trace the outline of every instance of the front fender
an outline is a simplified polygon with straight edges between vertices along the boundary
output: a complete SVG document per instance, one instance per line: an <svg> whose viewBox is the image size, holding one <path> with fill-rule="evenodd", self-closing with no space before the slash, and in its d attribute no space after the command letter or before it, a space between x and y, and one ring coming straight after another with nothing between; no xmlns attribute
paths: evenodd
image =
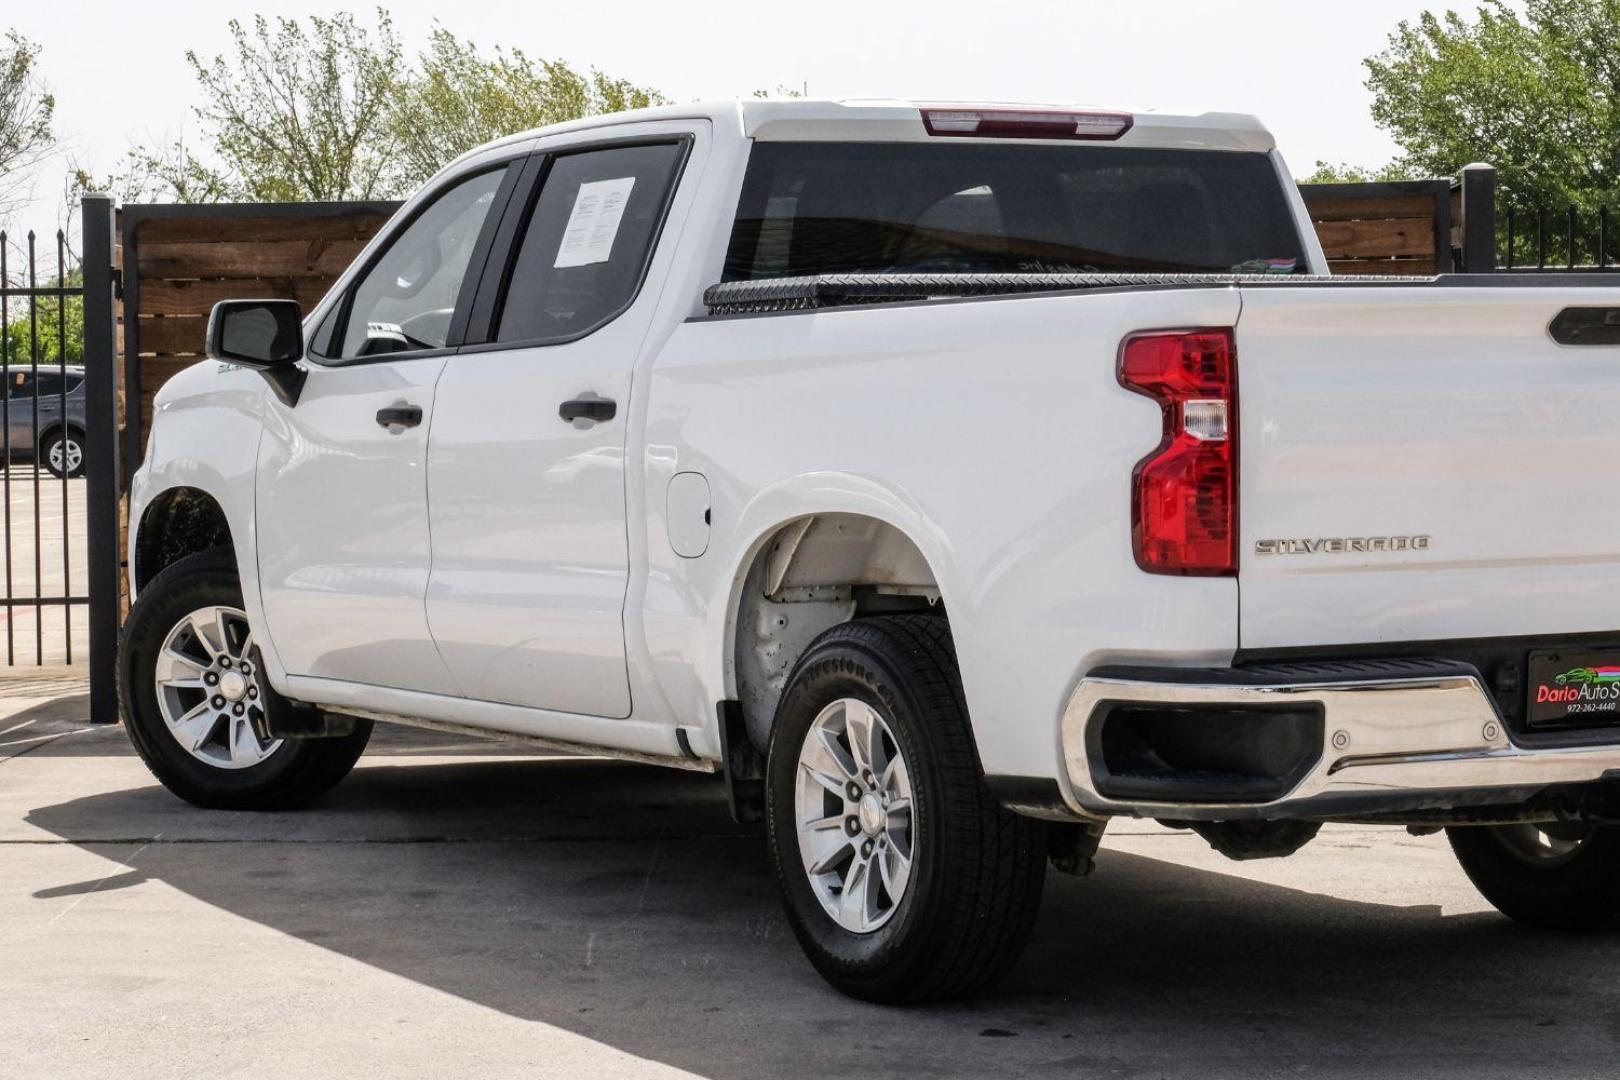
<svg viewBox="0 0 1620 1080"><path fill-rule="evenodd" d="M285 686L285 671L265 629L258 582L254 519L255 471L262 424L265 383L256 373L214 361L203 361L173 376L157 394L145 458L133 478L128 522L129 588L132 600L136 597L140 568L136 565L141 531L152 505L166 492L185 487L206 493L221 507L230 531L249 621L272 684L279 690Z"/></svg>

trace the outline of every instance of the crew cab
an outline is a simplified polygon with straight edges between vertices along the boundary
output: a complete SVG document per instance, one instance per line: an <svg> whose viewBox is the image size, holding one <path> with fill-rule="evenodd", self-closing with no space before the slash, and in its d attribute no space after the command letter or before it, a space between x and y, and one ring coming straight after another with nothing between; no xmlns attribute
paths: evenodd
<svg viewBox="0 0 1620 1080"><path fill-rule="evenodd" d="M580 120L508 138L458 159L411 199L308 316L289 301L242 299L214 309L209 356L163 386L129 514L133 608L124 633L120 680L129 735L162 783L202 807L267 808L308 803L349 771L377 720L475 732L720 774L737 817L763 820L790 922L816 969L846 993L893 1003L972 992L1012 964L1032 927L1048 865L1084 873L1110 819L1140 816L1195 830L1236 859L1291 854L1331 820L1443 829L1484 895L1510 916L1546 926L1608 928L1620 914L1620 608L1620 515L1591 474L1620 453L1620 291L1606 277L1333 279L1273 138L1249 116L893 102L753 101L667 107Z"/></svg>

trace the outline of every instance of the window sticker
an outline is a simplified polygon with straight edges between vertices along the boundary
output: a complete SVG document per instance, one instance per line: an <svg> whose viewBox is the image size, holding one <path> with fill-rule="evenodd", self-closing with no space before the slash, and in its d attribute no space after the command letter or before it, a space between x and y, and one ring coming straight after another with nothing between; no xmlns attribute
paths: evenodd
<svg viewBox="0 0 1620 1080"><path fill-rule="evenodd" d="M584 266L608 261L635 179L631 176L581 184L563 234L553 266L557 268Z"/></svg>

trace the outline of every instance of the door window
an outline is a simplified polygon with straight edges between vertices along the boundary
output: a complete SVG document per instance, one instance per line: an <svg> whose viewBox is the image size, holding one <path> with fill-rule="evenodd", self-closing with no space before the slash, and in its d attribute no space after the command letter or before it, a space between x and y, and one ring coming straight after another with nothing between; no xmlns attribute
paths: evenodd
<svg viewBox="0 0 1620 1080"><path fill-rule="evenodd" d="M451 322L477 240L494 203L506 170L501 168L471 176L442 193L393 239L386 251L353 286L343 325L341 347L335 358L346 359L446 347ZM324 327L316 336L317 348L330 347Z"/></svg>
<svg viewBox="0 0 1620 1080"><path fill-rule="evenodd" d="M576 339L598 328L626 310L639 290L685 149L685 142L598 149L556 156L551 163L529 217L497 321L495 337L498 342L535 344Z"/></svg>

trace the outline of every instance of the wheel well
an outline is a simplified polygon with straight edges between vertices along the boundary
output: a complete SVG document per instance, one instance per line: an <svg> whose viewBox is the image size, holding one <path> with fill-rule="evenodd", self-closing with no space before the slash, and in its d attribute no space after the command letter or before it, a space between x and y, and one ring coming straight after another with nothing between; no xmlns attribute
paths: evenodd
<svg viewBox="0 0 1620 1080"><path fill-rule="evenodd" d="M910 611L945 616L937 580L921 551L902 531L885 522L859 514L812 515L782 525L761 545L745 573L736 612L732 658L736 692L750 741L761 753L765 751L778 700L793 667L811 642L830 627L864 616Z"/></svg>
<svg viewBox="0 0 1620 1080"><path fill-rule="evenodd" d="M40 428L40 444L43 445L45 441L64 429L76 433L82 442L84 435L83 428L78 424L70 422L55 421Z"/></svg>
<svg viewBox="0 0 1620 1080"><path fill-rule="evenodd" d="M163 569L186 556L215 548L233 546L227 518L219 503L206 492L196 488L178 487L163 491L147 508L142 517L134 545L134 569L137 588L142 588Z"/></svg>

